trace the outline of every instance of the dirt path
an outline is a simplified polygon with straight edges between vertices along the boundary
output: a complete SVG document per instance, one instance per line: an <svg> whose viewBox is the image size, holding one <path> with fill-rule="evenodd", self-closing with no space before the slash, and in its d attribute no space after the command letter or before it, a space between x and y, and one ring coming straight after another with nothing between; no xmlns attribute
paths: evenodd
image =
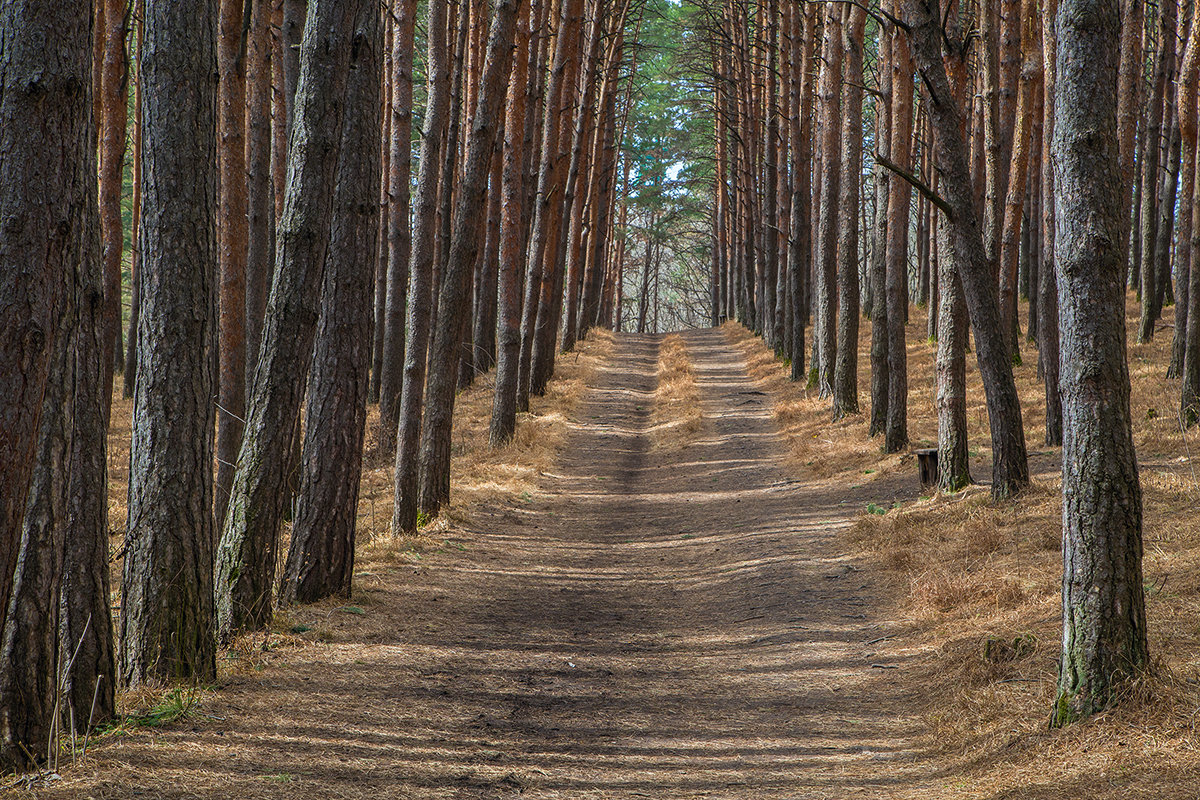
<svg viewBox="0 0 1200 800"><path fill-rule="evenodd" d="M683 450L655 451L648 436L658 338L626 335L584 401L557 472L524 505L479 510L459 549L363 578L368 591L362 614L305 610L292 616L333 640L269 657L263 671L234 676L195 717L149 735L113 739L48 796L266 797L489 798L827 798L908 796L938 786L934 765L916 750L921 727L893 678L903 663L874 613L872 586L866 574L834 551L834 529L863 504L853 493L818 490L787 480L779 466L781 451L767 403L719 331L684 334L695 368L706 424Z"/></svg>

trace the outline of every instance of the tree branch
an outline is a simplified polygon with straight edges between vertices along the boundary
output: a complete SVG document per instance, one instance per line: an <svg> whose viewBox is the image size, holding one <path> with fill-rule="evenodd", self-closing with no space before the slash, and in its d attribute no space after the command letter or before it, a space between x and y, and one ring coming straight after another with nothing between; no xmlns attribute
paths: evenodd
<svg viewBox="0 0 1200 800"><path fill-rule="evenodd" d="M876 162L898 176L904 179L931 202L945 213L948 218L953 220L955 215L949 203L917 176L905 170L881 154L877 152L873 155Z"/></svg>

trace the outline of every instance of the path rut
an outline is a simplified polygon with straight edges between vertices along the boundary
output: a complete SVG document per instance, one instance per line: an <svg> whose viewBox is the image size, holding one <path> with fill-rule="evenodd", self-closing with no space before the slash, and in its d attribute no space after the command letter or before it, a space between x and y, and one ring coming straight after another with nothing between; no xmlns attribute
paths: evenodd
<svg viewBox="0 0 1200 800"><path fill-rule="evenodd" d="M889 650L869 573L838 552L835 536L863 499L788 479L767 397L756 389L740 356L719 330L684 333L696 374L705 425L683 449L656 450L649 435L659 337L624 335L582 402L558 466L528 503L479 510L473 517L465 550L396 571L370 590L369 615L386 615L381 634L297 650L257 675L235 678L217 694L210 714L179 730L164 731L156 745L141 739L102 747L87 796L127 797L134 788L161 797L632 798L824 798L918 796L937 785L936 770L917 745L923 729L891 668L903 668L902 650Z"/></svg>

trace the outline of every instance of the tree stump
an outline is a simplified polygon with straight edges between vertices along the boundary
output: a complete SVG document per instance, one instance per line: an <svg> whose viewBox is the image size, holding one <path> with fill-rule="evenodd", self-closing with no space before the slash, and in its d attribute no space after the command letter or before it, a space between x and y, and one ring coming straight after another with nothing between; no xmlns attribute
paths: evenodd
<svg viewBox="0 0 1200 800"><path fill-rule="evenodd" d="M919 477L921 488L929 488L937 485L938 479L938 452L936 448L916 450L918 463Z"/></svg>

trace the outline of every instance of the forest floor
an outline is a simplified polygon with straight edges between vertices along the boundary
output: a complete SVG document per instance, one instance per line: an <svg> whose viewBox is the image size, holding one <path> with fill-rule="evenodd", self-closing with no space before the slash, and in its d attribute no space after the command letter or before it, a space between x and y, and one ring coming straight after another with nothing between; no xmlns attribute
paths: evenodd
<svg viewBox="0 0 1200 800"><path fill-rule="evenodd" d="M564 363L549 396L507 451L491 455L479 444L486 419L486 384L463 394L456 431L456 506L417 540L390 540L378 526L389 517L387 464L370 463L360 504L360 545L354 598L286 610L271 632L243 637L224 656L217 686L123 696L127 716L92 741L84 758L64 750L56 777L25 782L20 797L307 798L1089 798L1200 797L1197 668L1200 657L1200 491L1170 431L1168 399L1139 365L1156 354L1131 348L1147 514L1149 613L1158 668L1121 709L1064 732L1047 731L1057 632L1057 451L1034 447L1035 487L1018 503L992 504L981 486L947 499L920 495L912 454L882 456L859 416L830 424L827 402L785 379L785 367L744 330L732 326L668 336L596 335ZM926 445L933 404L925 402L932 354L910 321L913 446ZM972 467L977 480L987 477L986 421L978 391L972 393ZM1019 369L1031 444L1037 434L1036 377L1030 364ZM114 484L123 479L115 446Z"/></svg>

